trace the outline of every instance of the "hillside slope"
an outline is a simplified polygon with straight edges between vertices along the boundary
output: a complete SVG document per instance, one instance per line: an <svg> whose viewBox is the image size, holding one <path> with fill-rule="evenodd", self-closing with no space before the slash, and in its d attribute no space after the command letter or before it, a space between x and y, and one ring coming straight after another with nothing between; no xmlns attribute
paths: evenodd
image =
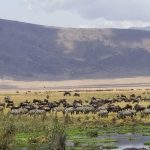
<svg viewBox="0 0 150 150"><path fill-rule="evenodd" d="M90 79L101 78L111 78L141 76L150 76L150 32L146 31L139 30L133 29L85 29L63 28L49 27L30 24L12 21L4 20L0 19L0 78L9 78L17 80L57 80L80 79L85 79L92 78Z"/></svg>

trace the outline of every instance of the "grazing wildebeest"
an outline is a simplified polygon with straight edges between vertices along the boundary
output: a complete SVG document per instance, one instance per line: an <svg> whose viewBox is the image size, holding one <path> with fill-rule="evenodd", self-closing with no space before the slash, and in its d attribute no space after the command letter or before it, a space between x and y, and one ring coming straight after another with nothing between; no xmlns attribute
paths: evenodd
<svg viewBox="0 0 150 150"><path fill-rule="evenodd" d="M74 93L75 98L76 97L80 97L80 94L78 93Z"/></svg>
<svg viewBox="0 0 150 150"><path fill-rule="evenodd" d="M118 112L122 110L122 108L118 105L119 106L112 105L108 105L107 107L107 111L110 112Z"/></svg>
<svg viewBox="0 0 150 150"><path fill-rule="evenodd" d="M108 118L108 111L106 110L102 110L98 112L98 116L103 118L106 117Z"/></svg>
<svg viewBox="0 0 150 150"><path fill-rule="evenodd" d="M40 103L41 101L42 100L34 99L33 98L33 103Z"/></svg>
<svg viewBox="0 0 150 150"><path fill-rule="evenodd" d="M10 108L13 109L19 109L20 107L20 105L14 105Z"/></svg>
<svg viewBox="0 0 150 150"><path fill-rule="evenodd" d="M48 99L44 99L44 102L47 103L48 103Z"/></svg>
<svg viewBox="0 0 150 150"><path fill-rule="evenodd" d="M96 111L98 112L102 110L107 110L108 107L106 106L101 106L97 108Z"/></svg>
<svg viewBox="0 0 150 150"><path fill-rule="evenodd" d="M122 94L121 95L120 97L122 98L126 98L126 96Z"/></svg>
<svg viewBox="0 0 150 150"><path fill-rule="evenodd" d="M20 115L21 113L22 112L18 109L11 109L10 112L11 115Z"/></svg>
<svg viewBox="0 0 150 150"><path fill-rule="evenodd" d="M10 102L6 104L6 108L10 108L14 106L14 103L12 101L10 104Z"/></svg>
<svg viewBox="0 0 150 150"><path fill-rule="evenodd" d="M66 91L65 93L64 91L64 96L68 96L66 95L71 96L71 93Z"/></svg>
<svg viewBox="0 0 150 150"><path fill-rule="evenodd" d="M82 103L82 100L74 100L73 105L76 105L77 103L81 105L82 105L83 101Z"/></svg>
<svg viewBox="0 0 150 150"><path fill-rule="evenodd" d="M124 110L132 109L132 105L126 104L126 106L121 109Z"/></svg>
<svg viewBox="0 0 150 150"><path fill-rule="evenodd" d="M92 106L84 106L83 109L83 113L85 114L89 114L90 112L94 113L95 111L94 107Z"/></svg>
<svg viewBox="0 0 150 150"><path fill-rule="evenodd" d="M141 117L149 117L150 113L150 109L146 109L142 112L141 113Z"/></svg>
<svg viewBox="0 0 150 150"><path fill-rule="evenodd" d="M130 99L135 98L137 96L135 94L131 94L130 97Z"/></svg>
<svg viewBox="0 0 150 150"><path fill-rule="evenodd" d="M143 111L147 108L141 105L136 104L134 107L134 108L137 112L142 111Z"/></svg>
<svg viewBox="0 0 150 150"><path fill-rule="evenodd" d="M136 98L136 99L140 99L141 101L142 98L141 94L140 96L139 94Z"/></svg>
<svg viewBox="0 0 150 150"><path fill-rule="evenodd" d="M76 109L72 107L68 107L70 108L66 108L64 111L66 116L67 115L70 113L71 115L74 114L75 110Z"/></svg>
<svg viewBox="0 0 150 150"><path fill-rule="evenodd" d="M32 109L34 110L31 110L27 113L31 116L34 115L32 116L41 115L46 115L46 111L45 110L37 109Z"/></svg>
<svg viewBox="0 0 150 150"><path fill-rule="evenodd" d="M11 98L8 96L7 95L4 99L5 103L13 103L13 99L12 101Z"/></svg>
<svg viewBox="0 0 150 150"><path fill-rule="evenodd" d="M51 110L51 108L47 106L44 106L46 107L41 108L47 112L50 112Z"/></svg>
<svg viewBox="0 0 150 150"><path fill-rule="evenodd" d="M0 106L5 107L5 103L0 103Z"/></svg>
<svg viewBox="0 0 150 150"><path fill-rule="evenodd" d="M75 112L76 110L76 114L83 113L83 109L80 105L79 107L76 107Z"/></svg>
<svg viewBox="0 0 150 150"><path fill-rule="evenodd" d="M79 103L74 103L73 106L74 108L83 106Z"/></svg>
<svg viewBox="0 0 150 150"><path fill-rule="evenodd" d="M18 108L20 109L11 109L10 112L11 115L23 115L28 113L28 109L22 108Z"/></svg>
<svg viewBox="0 0 150 150"><path fill-rule="evenodd" d="M125 119L123 118L129 117L133 118L133 116L136 116L136 111L132 110L126 110L124 111L120 111L117 113L117 117L121 119Z"/></svg>
<svg viewBox="0 0 150 150"><path fill-rule="evenodd" d="M132 103L139 103L140 99L138 98L134 99L133 98Z"/></svg>

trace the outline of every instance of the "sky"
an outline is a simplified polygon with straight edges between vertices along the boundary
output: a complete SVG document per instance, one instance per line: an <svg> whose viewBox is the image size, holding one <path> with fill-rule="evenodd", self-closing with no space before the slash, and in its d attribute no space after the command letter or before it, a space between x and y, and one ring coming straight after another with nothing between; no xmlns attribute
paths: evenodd
<svg viewBox="0 0 150 150"><path fill-rule="evenodd" d="M120 28L141 27L150 26L150 0L0 0L0 18L5 19L18 21L31 23L44 25L49 26L67 27L88 28Z"/></svg>

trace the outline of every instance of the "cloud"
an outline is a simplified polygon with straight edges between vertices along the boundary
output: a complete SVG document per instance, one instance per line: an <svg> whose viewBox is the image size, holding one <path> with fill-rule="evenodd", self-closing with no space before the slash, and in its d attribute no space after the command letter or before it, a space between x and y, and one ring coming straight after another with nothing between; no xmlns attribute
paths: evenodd
<svg viewBox="0 0 150 150"><path fill-rule="evenodd" d="M72 13L76 13L80 15L82 17L89 20L94 19L103 18L107 20L116 20L118 21L123 20L146 21L150 21L150 16L149 18L150 10L150 0L22 0L26 5L29 9L43 11L43 10L50 13L61 11L66 11Z"/></svg>
<svg viewBox="0 0 150 150"><path fill-rule="evenodd" d="M145 27L150 26L150 22L138 21L133 21L125 20L119 21L121 20L117 21L119 20L115 21L117 20L108 20L101 18L100 19L92 20L89 21L88 24L83 24L78 27L81 28L105 28L103 27L108 28L124 28L139 27Z"/></svg>

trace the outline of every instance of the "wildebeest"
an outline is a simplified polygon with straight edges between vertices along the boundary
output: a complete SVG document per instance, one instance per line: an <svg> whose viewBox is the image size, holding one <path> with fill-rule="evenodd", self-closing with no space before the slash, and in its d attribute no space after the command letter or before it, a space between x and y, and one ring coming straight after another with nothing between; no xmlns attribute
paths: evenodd
<svg viewBox="0 0 150 150"><path fill-rule="evenodd" d="M66 91L65 93L64 91L64 96L68 96L66 95L71 96L71 93Z"/></svg>
<svg viewBox="0 0 150 150"><path fill-rule="evenodd" d="M71 115L74 114L75 110L75 108L71 107L70 108L66 108L64 111L66 116L67 115L70 113Z"/></svg>
<svg viewBox="0 0 150 150"><path fill-rule="evenodd" d="M125 107L122 108L122 110L125 110L132 109L132 105L126 104Z"/></svg>
<svg viewBox="0 0 150 150"><path fill-rule="evenodd" d="M5 104L6 103L13 103L13 100L8 96L4 97Z"/></svg>
<svg viewBox="0 0 150 150"><path fill-rule="evenodd" d="M24 108L20 108L18 109L11 109L10 112L11 115L21 115L29 113L28 112L28 110Z"/></svg>
<svg viewBox="0 0 150 150"><path fill-rule="evenodd" d="M31 116L42 115L46 115L46 111L44 110L36 109L32 109L34 110L31 110L27 113Z"/></svg>
<svg viewBox="0 0 150 150"><path fill-rule="evenodd" d="M102 110L98 112L98 116L104 118L104 117L108 117L108 111L106 110Z"/></svg>
<svg viewBox="0 0 150 150"><path fill-rule="evenodd" d="M14 106L14 102L11 102L10 104L10 102L6 104L6 108L10 108Z"/></svg>
<svg viewBox="0 0 150 150"><path fill-rule="evenodd" d="M80 94L78 93L74 93L74 95L72 96L79 97L80 97Z"/></svg>
<svg viewBox="0 0 150 150"><path fill-rule="evenodd" d="M139 103L140 99L138 98L134 99L131 101L134 103Z"/></svg>
<svg viewBox="0 0 150 150"><path fill-rule="evenodd" d="M118 112L122 110L122 108L118 105L119 106L112 105L108 105L107 110L109 112Z"/></svg>
<svg viewBox="0 0 150 150"><path fill-rule="evenodd" d="M83 102L81 101L83 100L75 100L74 99L73 104L74 107L81 106Z"/></svg>
<svg viewBox="0 0 150 150"><path fill-rule="evenodd" d="M49 99L50 96L48 95L47 94L46 99Z"/></svg>
<svg viewBox="0 0 150 150"><path fill-rule="evenodd" d="M147 109L150 109L150 105L149 106L148 104Z"/></svg>
<svg viewBox="0 0 150 150"><path fill-rule="evenodd" d="M1 105L4 109L5 106L5 103L0 103L0 107Z"/></svg>
<svg viewBox="0 0 150 150"><path fill-rule="evenodd" d="M33 103L40 103L41 101L42 100L34 99L33 98Z"/></svg>
<svg viewBox="0 0 150 150"><path fill-rule="evenodd" d="M136 111L132 110L123 110L125 111L120 111L117 113L117 117L121 119L123 119L127 117L131 117L131 118L136 115Z"/></svg>
<svg viewBox="0 0 150 150"><path fill-rule="evenodd" d="M131 94L130 96L130 100L132 98L134 98L137 96L135 94Z"/></svg>
<svg viewBox="0 0 150 150"><path fill-rule="evenodd" d="M111 98L99 98L93 97L90 99L82 99L82 96L79 100L79 98L72 101L68 101L63 97L60 99L53 101L49 102L49 100L47 99L33 99L30 103L29 101L25 101L19 102L21 103L17 105L9 98L11 97L5 97L5 103L0 103L0 108L1 106L5 108L5 106L10 109L12 115L26 114L31 116L34 115L42 115L46 113L47 112L61 112L64 114L72 114L70 115L82 113L83 114L88 114L90 113L97 114L101 117L109 117L107 116L111 111L112 114L117 113L118 118L121 118L132 117L136 115L136 112L143 112L144 116L147 116L147 109L150 109L150 106L144 107L146 106L139 105L139 104L142 100L141 101L140 96L136 97L134 94L130 95L133 98L130 98L122 94L120 96ZM73 95L73 91L66 91L65 93L64 91L64 96L71 96L71 95L76 96L80 96L80 94L75 92L80 92L75 90ZM126 105L122 108L120 104L120 103L124 102L122 103ZM133 102L137 102L139 103L137 105L133 106ZM23 113L21 109L27 110L27 112ZM45 98L48 93L43 97Z"/></svg>
<svg viewBox="0 0 150 150"><path fill-rule="evenodd" d="M141 105L136 104L134 107L134 108L137 112L142 111L143 111L147 108Z"/></svg>
<svg viewBox="0 0 150 150"><path fill-rule="evenodd" d="M93 113L95 112L95 110L93 106L84 106L83 109L83 113L85 114L89 114L90 112Z"/></svg>
<svg viewBox="0 0 150 150"><path fill-rule="evenodd" d="M142 112L141 113L141 117L149 117L150 113L150 109L146 109Z"/></svg>

